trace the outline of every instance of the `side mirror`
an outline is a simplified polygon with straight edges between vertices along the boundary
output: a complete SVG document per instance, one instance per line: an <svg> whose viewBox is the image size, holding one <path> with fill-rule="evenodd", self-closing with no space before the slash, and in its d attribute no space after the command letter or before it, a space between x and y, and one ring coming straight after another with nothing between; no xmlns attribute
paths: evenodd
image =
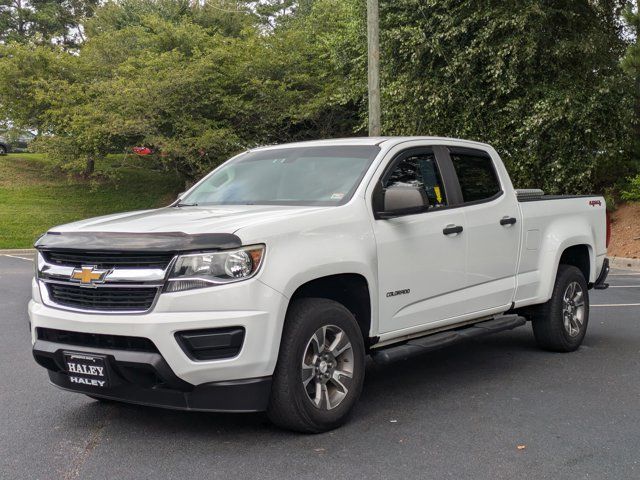
<svg viewBox="0 0 640 480"><path fill-rule="evenodd" d="M420 213L428 210L429 205L429 201L423 189L418 187L400 186L393 186L383 190L383 199L384 210L378 213L379 217L383 219L388 219L396 217Z"/></svg>

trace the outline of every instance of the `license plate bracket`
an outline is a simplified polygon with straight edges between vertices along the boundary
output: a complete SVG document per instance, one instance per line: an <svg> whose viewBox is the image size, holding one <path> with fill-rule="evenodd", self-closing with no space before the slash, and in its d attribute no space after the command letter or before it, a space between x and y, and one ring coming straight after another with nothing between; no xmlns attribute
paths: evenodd
<svg viewBox="0 0 640 480"><path fill-rule="evenodd" d="M109 388L109 379L106 356L79 352L71 352L65 351L63 354L65 367L70 381L74 386L82 387Z"/></svg>

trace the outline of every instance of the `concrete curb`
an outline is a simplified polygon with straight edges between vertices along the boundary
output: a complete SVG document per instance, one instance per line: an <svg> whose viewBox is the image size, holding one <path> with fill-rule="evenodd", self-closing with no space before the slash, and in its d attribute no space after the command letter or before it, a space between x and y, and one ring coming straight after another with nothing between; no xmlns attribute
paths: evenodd
<svg viewBox="0 0 640 480"><path fill-rule="evenodd" d="M0 249L0 255L26 255L31 254L31 255L35 254L36 250L34 249Z"/></svg>
<svg viewBox="0 0 640 480"><path fill-rule="evenodd" d="M620 257L610 257L610 264L611 268L625 269L636 270L640 271L640 259L635 259Z"/></svg>

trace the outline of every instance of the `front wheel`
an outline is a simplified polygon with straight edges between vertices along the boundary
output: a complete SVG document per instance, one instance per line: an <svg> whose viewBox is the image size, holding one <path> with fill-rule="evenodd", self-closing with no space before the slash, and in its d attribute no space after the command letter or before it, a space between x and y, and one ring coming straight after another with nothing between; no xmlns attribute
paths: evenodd
<svg viewBox="0 0 640 480"><path fill-rule="evenodd" d="M538 346L546 350L561 352L575 351L581 344L586 333L589 315L589 300L587 283L580 269L570 265L560 265L558 271L551 299L546 303L538 307L534 310L531 318L534 335Z"/></svg>
<svg viewBox="0 0 640 480"><path fill-rule="evenodd" d="M354 316L341 303L321 298L304 298L295 301L290 307L285 324L278 361L274 374L270 402L267 412L272 422L280 427L307 433L317 433L330 430L343 424L360 396L364 378L365 352L362 334Z"/></svg>

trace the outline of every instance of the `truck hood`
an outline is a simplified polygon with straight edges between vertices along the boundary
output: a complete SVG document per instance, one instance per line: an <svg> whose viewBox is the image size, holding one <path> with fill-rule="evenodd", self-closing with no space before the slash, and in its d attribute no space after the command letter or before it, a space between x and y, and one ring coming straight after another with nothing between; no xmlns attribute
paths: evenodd
<svg viewBox="0 0 640 480"><path fill-rule="evenodd" d="M53 228L49 232L108 232L131 233L172 232L182 232L190 235L206 233L233 233L246 226L266 222L289 219L293 217L324 209L329 207L274 206L254 205L231 205L221 206L168 207L153 210L128 212L93 218L68 224Z"/></svg>

